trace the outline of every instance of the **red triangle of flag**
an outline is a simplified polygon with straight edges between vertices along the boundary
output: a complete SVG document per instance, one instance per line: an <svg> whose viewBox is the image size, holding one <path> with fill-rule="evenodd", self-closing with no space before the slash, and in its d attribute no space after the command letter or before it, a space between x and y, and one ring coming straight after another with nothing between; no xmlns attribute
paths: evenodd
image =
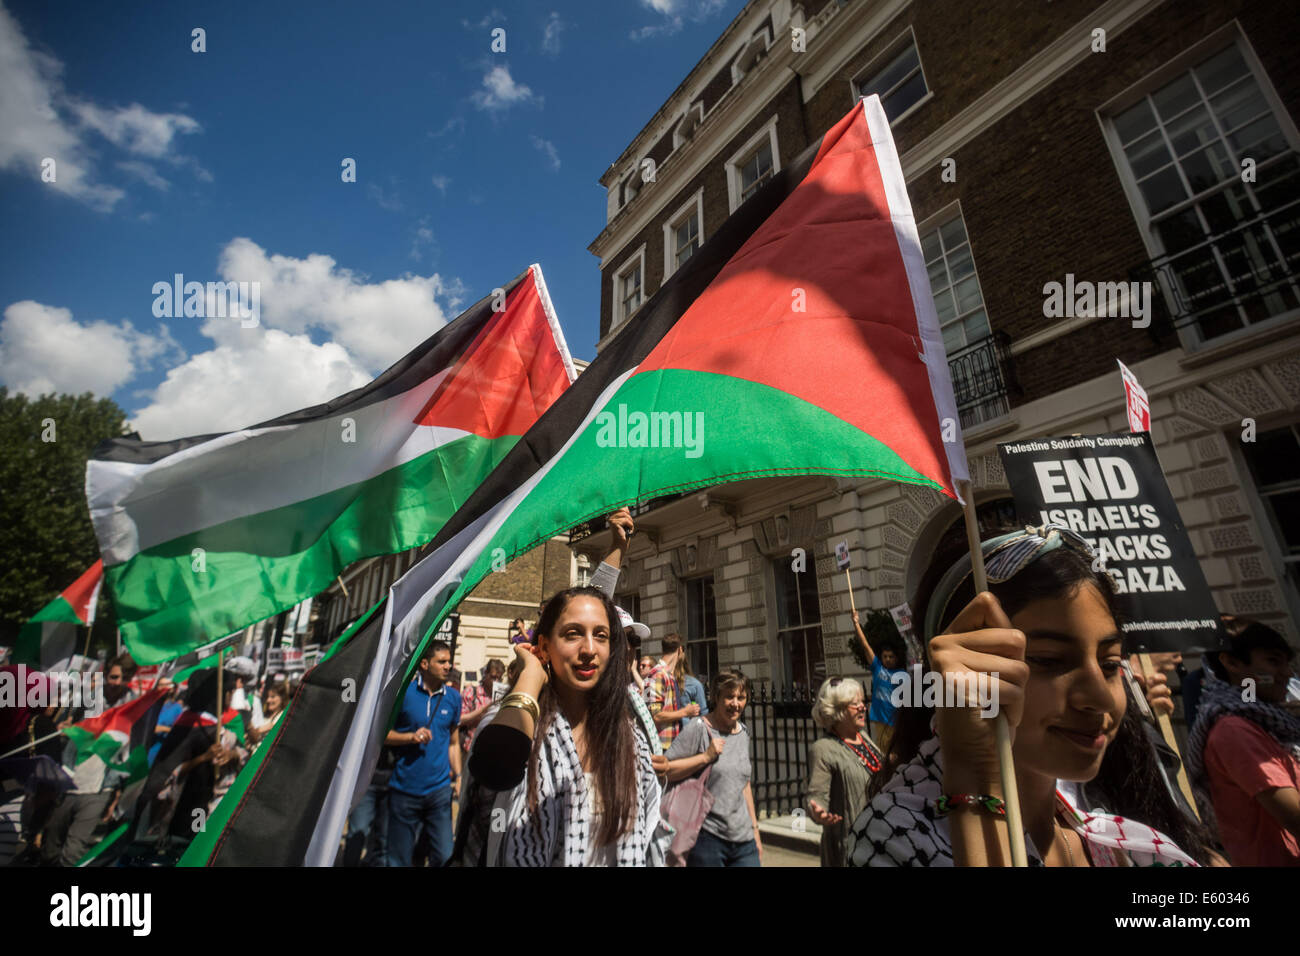
<svg viewBox="0 0 1300 956"><path fill-rule="evenodd" d="M536 280L536 271L531 268L506 298L503 310L492 315L415 420L417 424L461 429L486 438L524 434L567 386L570 380Z"/></svg>

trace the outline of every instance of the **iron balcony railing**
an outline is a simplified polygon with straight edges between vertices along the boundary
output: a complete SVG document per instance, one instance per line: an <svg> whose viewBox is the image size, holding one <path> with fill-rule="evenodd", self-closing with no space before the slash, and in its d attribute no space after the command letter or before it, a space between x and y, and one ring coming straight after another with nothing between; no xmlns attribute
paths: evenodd
<svg viewBox="0 0 1300 956"><path fill-rule="evenodd" d="M1011 395L1021 393L1008 347L1009 340L1004 332L995 332L951 354L948 359L961 426L966 429L1009 413L1011 406Z"/></svg>
<svg viewBox="0 0 1300 956"><path fill-rule="evenodd" d="M1168 315L1151 329L1157 335L1170 329L1196 326L1204 340L1300 307L1300 198L1295 198L1180 250L1146 261L1130 271L1131 281L1149 281L1161 291Z"/></svg>

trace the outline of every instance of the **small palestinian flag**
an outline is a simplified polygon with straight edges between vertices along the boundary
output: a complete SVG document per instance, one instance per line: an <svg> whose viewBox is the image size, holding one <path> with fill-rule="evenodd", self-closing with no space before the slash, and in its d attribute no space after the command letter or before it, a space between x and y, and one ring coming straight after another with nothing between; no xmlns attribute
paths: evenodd
<svg viewBox="0 0 1300 956"><path fill-rule="evenodd" d="M484 298L366 386L332 401L235 432L162 442L123 438L103 442L87 466L87 496L123 638L137 663L150 664L173 658L288 608L324 589L346 566L359 559L404 551L427 543L577 375L536 264L505 287Z"/></svg>
<svg viewBox="0 0 1300 956"><path fill-rule="evenodd" d="M13 661L45 670L72 656L77 645L77 626L89 626L93 623L100 589L103 579L103 561L96 561L91 567L20 629L13 650Z"/></svg>
<svg viewBox="0 0 1300 956"><path fill-rule="evenodd" d="M83 720L62 731L77 747L76 765L94 755L111 764L124 745L128 745L127 755L138 748L148 748L157 719L168 692L164 689L154 689L133 700L107 710L101 715Z"/></svg>
<svg viewBox="0 0 1300 956"><path fill-rule="evenodd" d="M463 598L491 572L493 557L515 557L586 520L634 502L738 480L797 475L824 475L914 483L953 497L967 469L952 386L913 216L884 110L875 96L865 100L737 210L637 313L438 534L431 553L392 587L380 614L378 606L303 682L270 743L223 800L223 825L197 837L184 862L203 865L332 865L349 809L369 784L382 740L422 645ZM339 689L345 679L355 680L358 701L340 709ZM956 441L943 442L946 420Z"/></svg>

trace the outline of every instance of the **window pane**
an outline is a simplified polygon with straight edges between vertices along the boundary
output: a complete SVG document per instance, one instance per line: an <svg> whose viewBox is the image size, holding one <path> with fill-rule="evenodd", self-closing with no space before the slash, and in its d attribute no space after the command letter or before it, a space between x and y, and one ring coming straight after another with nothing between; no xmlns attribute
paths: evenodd
<svg viewBox="0 0 1300 956"><path fill-rule="evenodd" d="M1209 143L1218 138L1218 134L1208 111L1204 107L1198 106L1170 123L1166 131L1176 154L1180 156Z"/></svg>
<svg viewBox="0 0 1300 956"><path fill-rule="evenodd" d="M948 280L947 271L943 260L940 259L927 267L932 292L946 288L948 285Z"/></svg>
<svg viewBox="0 0 1300 956"><path fill-rule="evenodd" d="M925 82L922 73L918 72L893 93L882 99L882 105L888 118L891 122L899 117L908 109L922 99L926 92Z"/></svg>
<svg viewBox="0 0 1300 956"><path fill-rule="evenodd" d="M1199 101L1200 96L1194 84L1190 73L1186 73L1151 96L1159 117L1166 122Z"/></svg>
<svg viewBox="0 0 1300 956"><path fill-rule="evenodd" d="M936 310L939 319L941 323L951 320L955 314L952 293L949 291L944 291L934 295Z"/></svg>
<svg viewBox="0 0 1300 956"><path fill-rule="evenodd" d="M1205 234L1194 208L1189 208L1160 222L1155 228L1166 253L1175 253L1195 245L1205 239Z"/></svg>
<svg viewBox="0 0 1300 956"><path fill-rule="evenodd" d="M1115 127L1122 143L1128 143L1156 127L1156 120L1147 100L1144 98L1133 106L1116 116L1114 120Z"/></svg>
<svg viewBox="0 0 1300 956"><path fill-rule="evenodd" d="M1212 196L1208 197L1199 204L1208 224L1211 233L1215 234L1232 229L1242 222L1254 217L1254 211L1244 187L1239 184L1228 188Z"/></svg>
<svg viewBox="0 0 1300 956"><path fill-rule="evenodd" d="M1204 62L1194 70L1207 95L1212 95L1236 79L1247 74L1248 69L1237 47L1233 45Z"/></svg>
<svg viewBox="0 0 1300 956"><path fill-rule="evenodd" d="M869 79L861 89L862 95L880 94L882 97L900 83L914 70L920 68L919 55L915 45L911 44L882 70Z"/></svg>
<svg viewBox="0 0 1300 956"><path fill-rule="evenodd" d="M1281 152L1286 148L1286 142L1274 118L1270 114L1229 136L1229 144L1238 156L1254 158L1257 162Z"/></svg>
<svg viewBox="0 0 1300 956"><path fill-rule="evenodd" d="M985 312L981 309L963 320L966 343L972 343L989 336L991 332Z"/></svg>
<svg viewBox="0 0 1300 956"><path fill-rule="evenodd" d="M1251 467L1261 492L1270 486L1300 479L1300 445L1289 427L1276 430L1260 433L1252 446L1248 443L1243 443L1243 451Z"/></svg>
<svg viewBox="0 0 1300 956"><path fill-rule="evenodd" d="M948 256L948 265L954 280L958 280L975 272L969 245L965 245Z"/></svg>
<svg viewBox="0 0 1300 956"><path fill-rule="evenodd" d="M966 241L966 235L962 218L958 217L941 226L940 232L945 251L951 251Z"/></svg>
<svg viewBox="0 0 1300 956"><path fill-rule="evenodd" d="M1193 193L1200 192L1208 188L1236 175L1237 171L1226 151L1217 141L1203 150L1191 154L1180 160L1180 164L1190 183Z"/></svg>
<svg viewBox="0 0 1300 956"><path fill-rule="evenodd" d="M954 323L949 325L942 327L942 337L946 353L950 355L965 345L963 328L961 323Z"/></svg>
<svg viewBox="0 0 1300 956"><path fill-rule="evenodd" d="M924 257L927 263L932 262L940 257L942 253L937 230L933 230L921 238L921 244Z"/></svg>
<svg viewBox="0 0 1300 956"><path fill-rule="evenodd" d="M972 276L956 284L955 288L957 299L957 310L960 314L980 305L980 292L977 280Z"/></svg>
<svg viewBox="0 0 1300 956"><path fill-rule="evenodd" d="M1268 107L1262 93L1252 79L1243 79L1211 100L1212 109L1225 131L1230 131L1268 111Z"/></svg>
<svg viewBox="0 0 1300 956"><path fill-rule="evenodd" d="M1151 213L1155 214L1188 197L1176 170L1171 167L1162 171L1139 183L1139 189L1145 199Z"/></svg>
<svg viewBox="0 0 1300 956"><path fill-rule="evenodd" d="M1268 496L1265 500L1274 513L1281 534L1283 546L1287 554L1292 555L1300 554L1300 492L1294 491Z"/></svg>
<svg viewBox="0 0 1300 956"><path fill-rule="evenodd" d="M1125 154L1136 178L1141 178L1168 164L1172 160L1160 131L1154 131L1126 147Z"/></svg>
<svg viewBox="0 0 1300 956"><path fill-rule="evenodd" d="M1255 195L1263 210L1275 209L1300 198L1300 158L1293 156L1272 165L1260 178L1255 187ZM1296 215L1293 208L1290 219Z"/></svg>

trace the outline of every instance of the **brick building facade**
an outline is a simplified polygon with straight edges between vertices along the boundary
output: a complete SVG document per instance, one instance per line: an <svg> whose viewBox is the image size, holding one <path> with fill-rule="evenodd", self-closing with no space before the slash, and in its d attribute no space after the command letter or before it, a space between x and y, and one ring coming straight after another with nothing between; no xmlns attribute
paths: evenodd
<svg viewBox="0 0 1300 956"><path fill-rule="evenodd" d="M767 177L820 138L863 94L880 93L892 126L926 258L958 396L976 500L991 520L1008 516L1009 493L995 447L1000 441L1128 429L1116 358L1134 370L1150 395L1155 445L1219 610L1259 617L1297 640L1300 545L1300 138L1296 128L1300 75L1286 69L1295 9L1285 2L1001 2L752 0L600 180L607 190L607 225L589 248L601 260L600 350L626 327L663 282ZM675 630L687 637L698 672L732 664L773 685L815 685L823 675L857 671L847 650L849 597L832 552L837 541L850 541L856 607L886 607L911 599L937 542L960 527L958 506L927 489L870 481L800 478L728 484L642 510L619 595L660 636ZM1111 311L1141 305L1125 292L1107 308L1067 318L1045 317L1044 286L1069 276L1097 283L1150 282L1153 301L1148 329ZM609 544L599 530L573 543L593 563ZM807 574L789 571L797 548L809 555Z"/></svg>

